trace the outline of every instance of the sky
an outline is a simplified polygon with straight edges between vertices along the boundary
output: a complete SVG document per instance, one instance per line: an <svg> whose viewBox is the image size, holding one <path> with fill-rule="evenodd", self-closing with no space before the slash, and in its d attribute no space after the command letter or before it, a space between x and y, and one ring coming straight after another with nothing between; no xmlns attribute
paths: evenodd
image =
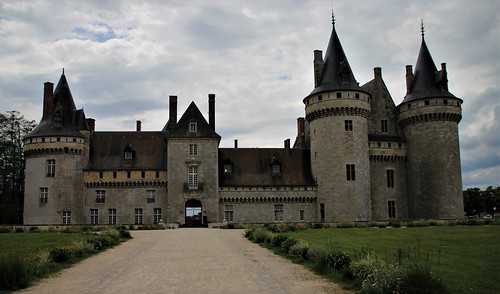
<svg viewBox="0 0 500 294"><path fill-rule="evenodd" d="M118 131L135 130L136 120L142 121L142 131L160 131L167 121L169 95L177 95L179 117L193 100L204 115L208 115L208 94L216 94L216 130L222 137L220 147L232 147L236 138L240 147L283 147L283 141L289 137L293 142L297 132L296 118L305 116L303 100L313 89L313 50L325 50L332 30L331 11L335 13L336 29L356 79L361 85L373 79L373 67L382 67L382 75L396 105L401 103L406 92L405 65L415 65L421 42L421 19L425 27L425 41L438 68L446 61L450 92L463 100L463 118L459 125L463 184L464 188L475 187L500 186L500 0L424 0L420 1L404 0L328 0L184 1L107 1L97 0L75 1L0 0L0 112L19 110L26 119L39 121L42 113L43 83L47 81L57 83L64 68L77 108L83 108L87 117L96 119L96 131Z"/></svg>

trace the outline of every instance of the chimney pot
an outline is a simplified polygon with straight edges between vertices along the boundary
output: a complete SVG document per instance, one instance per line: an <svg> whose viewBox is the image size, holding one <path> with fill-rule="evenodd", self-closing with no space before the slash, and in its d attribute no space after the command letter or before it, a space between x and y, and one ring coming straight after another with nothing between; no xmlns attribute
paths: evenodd
<svg viewBox="0 0 500 294"><path fill-rule="evenodd" d="M168 126L169 130L173 130L176 128L177 120L177 96L169 96L169 121Z"/></svg>
<svg viewBox="0 0 500 294"><path fill-rule="evenodd" d="M284 148L286 149L290 149L290 140L289 138L285 140L284 141Z"/></svg>
<svg viewBox="0 0 500 294"><path fill-rule="evenodd" d="M297 131L298 135L302 135L306 132L304 131L305 129L305 121L304 117L301 117L297 118Z"/></svg>
<svg viewBox="0 0 500 294"><path fill-rule="evenodd" d="M42 119L50 115L50 112L53 106L54 101L53 92L53 88L54 84L50 82L45 82L44 85L44 90L43 111L43 115Z"/></svg>
<svg viewBox="0 0 500 294"><path fill-rule="evenodd" d="M215 132L215 94L210 94L208 95L209 101L209 125Z"/></svg>
<svg viewBox="0 0 500 294"><path fill-rule="evenodd" d="M141 132L141 122L142 121L138 120L136 122L136 130L137 132Z"/></svg>
<svg viewBox="0 0 500 294"><path fill-rule="evenodd" d="M235 149L238 148L238 139L235 139L234 142L234 147Z"/></svg>
<svg viewBox="0 0 500 294"><path fill-rule="evenodd" d="M95 131L95 119L91 118L87 118L86 121L90 131L93 132Z"/></svg>
<svg viewBox="0 0 500 294"><path fill-rule="evenodd" d="M412 65L406 65L406 77L407 95L410 94L412 88L414 76L412 68Z"/></svg>
<svg viewBox="0 0 500 294"><path fill-rule="evenodd" d="M380 67L375 67L374 70L374 77L377 78L381 78L382 76L382 68Z"/></svg>

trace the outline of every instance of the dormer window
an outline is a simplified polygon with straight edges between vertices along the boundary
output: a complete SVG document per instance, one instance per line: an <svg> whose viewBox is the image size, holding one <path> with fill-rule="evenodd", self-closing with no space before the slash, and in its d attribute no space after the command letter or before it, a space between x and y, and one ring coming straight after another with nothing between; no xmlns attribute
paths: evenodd
<svg viewBox="0 0 500 294"><path fill-rule="evenodd" d="M133 156L133 153L130 151L125 151L124 154L124 159L127 160L132 160Z"/></svg>
<svg viewBox="0 0 500 294"><path fill-rule="evenodd" d="M271 167L272 175L281 175L281 164L277 157L273 157L272 161L271 162Z"/></svg>
<svg viewBox="0 0 500 294"><path fill-rule="evenodd" d="M233 169L233 164L230 158L228 157L224 160L223 165L223 170L224 174L231 174Z"/></svg>
<svg viewBox="0 0 500 294"><path fill-rule="evenodd" d="M189 132L197 132L197 122L190 122L189 125Z"/></svg>
<svg viewBox="0 0 500 294"><path fill-rule="evenodd" d="M135 152L132 148L130 144L127 144L123 152L124 160L129 161L133 160L135 153Z"/></svg>

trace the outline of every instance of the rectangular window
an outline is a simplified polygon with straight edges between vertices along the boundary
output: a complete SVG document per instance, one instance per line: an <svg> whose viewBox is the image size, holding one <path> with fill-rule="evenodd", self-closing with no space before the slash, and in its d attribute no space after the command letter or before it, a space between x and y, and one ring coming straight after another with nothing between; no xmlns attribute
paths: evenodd
<svg viewBox="0 0 500 294"><path fill-rule="evenodd" d="M136 208L134 212L134 224L142 224L143 222L143 212L142 208Z"/></svg>
<svg viewBox="0 0 500 294"><path fill-rule="evenodd" d="M300 221L304 221L305 219L305 212L304 210L300 210L299 213L299 219Z"/></svg>
<svg viewBox="0 0 500 294"><path fill-rule="evenodd" d="M355 181L355 165L353 164L347 164L346 167L346 177L347 181Z"/></svg>
<svg viewBox="0 0 500 294"><path fill-rule="evenodd" d="M345 120L345 131L353 131L353 124L352 120Z"/></svg>
<svg viewBox="0 0 500 294"><path fill-rule="evenodd" d="M191 189L197 189L198 187L198 166L193 165L188 167L188 187Z"/></svg>
<svg viewBox="0 0 500 294"><path fill-rule="evenodd" d="M90 209L90 221L91 225L97 225L98 223L98 209Z"/></svg>
<svg viewBox="0 0 500 294"><path fill-rule="evenodd" d="M105 190L96 190L96 203L105 203Z"/></svg>
<svg viewBox="0 0 500 294"><path fill-rule="evenodd" d="M283 204L275 204L274 207L274 217L275 221L283 221L283 213L284 211Z"/></svg>
<svg viewBox="0 0 500 294"><path fill-rule="evenodd" d="M103 172L101 172L103 171L99 172L99 179L103 179Z"/></svg>
<svg viewBox="0 0 500 294"><path fill-rule="evenodd" d="M394 188L394 170L387 170L387 187L390 188Z"/></svg>
<svg viewBox="0 0 500 294"><path fill-rule="evenodd" d="M48 188L46 187L41 187L40 190L40 204L46 204L48 201Z"/></svg>
<svg viewBox="0 0 500 294"><path fill-rule="evenodd" d="M276 175L276 174L280 174L281 172L281 165L277 163L274 163L272 166L272 173Z"/></svg>
<svg viewBox="0 0 500 294"><path fill-rule="evenodd" d="M114 170L112 175L114 180L115 178L116 180L117 174L117 172L115 171Z"/></svg>
<svg viewBox="0 0 500 294"><path fill-rule="evenodd" d="M162 222L162 217L161 208L154 208L153 215L153 222L154 224L158 224L158 223Z"/></svg>
<svg viewBox="0 0 500 294"><path fill-rule="evenodd" d="M157 179L160 178L160 172L157 171L156 173L156 177Z"/></svg>
<svg viewBox="0 0 500 294"><path fill-rule="evenodd" d="M196 144L189 144L189 156L197 156L198 154L198 147L197 149L198 145Z"/></svg>
<svg viewBox="0 0 500 294"><path fill-rule="evenodd" d="M337 92L339 93L336 93L336 97L339 98L341 98L341 93Z"/></svg>
<svg viewBox="0 0 500 294"><path fill-rule="evenodd" d="M141 178L143 178L144 180L145 176L145 171L142 171L141 174Z"/></svg>
<svg viewBox="0 0 500 294"><path fill-rule="evenodd" d="M125 151L124 154L124 159L127 160L132 160L133 158L133 152L129 151Z"/></svg>
<svg viewBox="0 0 500 294"><path fill-rule="evenodd" d="M127 178L129 178L130 180L131 176L131 171L127 171Z"/></svg>
<svg viewBox="0 0 500 294"><path fill-rule="evenodd" d="M381 132L388 132L388 121L386 120L381 120Z"/></svg>
<svg viewBox="0 0 500 294"><path fill-rule="evenodd" d="M224 217L225 221L229 222L233 222L234 220L234 213L233 209L234 209L233 205L225 205Z"/></svg>
<svg viewBox="0 0 500 294"><path fill-rule="evenodd" d="M232 164L230 163L225 163L224 166L224 173L232 173Z"/></svg>
<svg viewBox="0 0 500 294"><path fill-rule="evenodd" d="M71 211L63 211L62 214L62 225L67 225L71 224Z"/></svg>
<svg viewBox="0 0 500 294"><path fill-rule="evenodd" d="M391 218L395 218L396 216L396 201L394 200L388 200L388 217Z"/></svg>
<svg viewBox="0 0 500 294"><path fill-rule="evenodd" d="M116 209L108 209L108 224L112 225L116 224Z"/></svg>
<svg viewBox="0 0 500 294"><path fill-rule="evenodd" d="M325 219L325 207L324 203L321 203L320 206L320 217L321 221L324 221Z"/></svg>
<svg viewBox="0 0 500 294"><path fill-rule="evenodd" d="M51 159L47 160L47 177L55 177L55 161L54 159Z"/></svg>
<svg viewBox="0 0 500 294"><path fill-rule="evenodd" d="M195 122L190 122L189 125L189 131L192 132L197 132L197 123Z"/></svg>
<svg viewBox="0 0 500 294"><path fill-rule="evenodd" d="M155 203L155 192L157 191L153 190L147 190L147 203Z"/></svg>

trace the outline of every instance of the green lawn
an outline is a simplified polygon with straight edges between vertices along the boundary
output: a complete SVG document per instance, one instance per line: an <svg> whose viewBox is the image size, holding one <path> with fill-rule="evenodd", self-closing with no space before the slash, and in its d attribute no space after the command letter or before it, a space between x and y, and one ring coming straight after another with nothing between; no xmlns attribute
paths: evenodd
<svg viewBox="0 0 500 294"><path fill-rule="evenodd" d="M42 249L58 247L71 244L82 240L86 240L93 237L92 235L80 233L44 232L38 233L4 233L0 234L0 254L8 254L24 256L30 255L31 253L35 253Z"/></svg>
<svg viewBox="0 0 500 294"><path fill-rule="evenodd" d="M414 256L419 252L422 259L429 259L431 271L437 275L453 293L500 293L500 226L446 226L399 228L336 228L298 231L287 233L295 238L303 240L310 244L316 244L326 247L331 247L345 252L353 256L363 248L371 249L388 262L397 263L398 249L402 249Z"/></svg>

